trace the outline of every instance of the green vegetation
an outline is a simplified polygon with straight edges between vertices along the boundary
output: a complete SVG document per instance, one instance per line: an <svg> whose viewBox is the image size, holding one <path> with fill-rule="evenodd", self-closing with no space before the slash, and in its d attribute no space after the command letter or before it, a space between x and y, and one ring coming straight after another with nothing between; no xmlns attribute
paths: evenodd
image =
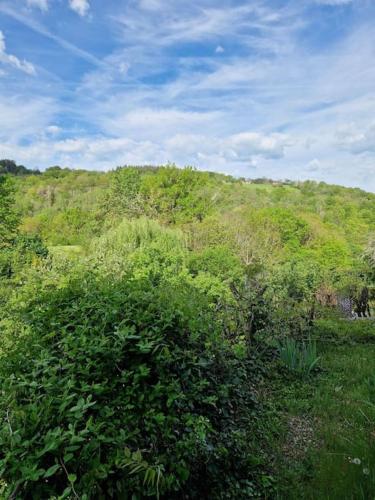
<svg viewBox="0 0 375 500"><path fill-rule="evenodd" d="M10 174L18 176L23 176L32 174L36 175L40 174L40 171L38 170L33 171L28 169L22 165L17 165L14 161L4 159L6 160L0 160L0 174Z"/></svg>
<svg viewBox="0 0 375 500"><path fill-rule="evenodd" d="M375 270L374 264L375 194L324 184L237 180L232 177L169 166L158 167L127 167L104 173L52 168L39 175L8 170L0 178L0 494L15 499L188 498L194 499L301 498L302 491L314 498L371 498L375 493L374 450L368 435L375 429L373 352L375 323L370 319L349 320L342 315L339 301L350 298L353 309L365 287L373 298ZM301 431L294 440L292 429Z"/></svg>
<svg viewBox="0 0 375 500"><path fill-rule="evenodd" d="M13 198L14 188L11 179L4 176L0 176L0 201L1 199L0 208L0 242L1 248L9 247L10 246L15 235L18 224L18 220L17 215L13 207Z"/></svg>
<svg viewBox="0 0 375 500"><path fill-rule="evenodd" d="M317 354L317 350L316 343L309 338L308 342L298 343L294 338L287 338L281 343L279 348L281 361L287 366L289 370L294 371L303 376L309 376L317 365L320 359Z"/></svg>
<svg viewBox="0 0 375 500"><path fill-rule="evenodd" d="M288 441L296 460L290 459L282 463L284 483L280 483L281 496L289 498L324 499L367 499L373 497L375 489L375 446L374 439L375 407L374 403L375 335L374 322L371 326L372 336L367 336L371 329L363 323L358 321L352 331L327 339L319 327L315 333L321 357L321 374L314 380L309 382L296 380L287 386L282 379L277 380L273 404L277 407L282 407L287 416L286 422L294 423L294 427L286 429ZM357 334L360 341L354 340Z"/></svg>

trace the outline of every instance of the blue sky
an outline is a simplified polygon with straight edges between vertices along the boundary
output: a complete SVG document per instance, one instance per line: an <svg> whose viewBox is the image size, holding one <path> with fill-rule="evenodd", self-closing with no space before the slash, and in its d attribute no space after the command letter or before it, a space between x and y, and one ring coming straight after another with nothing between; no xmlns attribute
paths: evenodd
<svg viewBox="0 0 375 500"><path fill-rule="evenodd" d="M375 191L375 2L371 0L199 0L0 0L0 157L11 158L30 167L44 168L53 165L102 170L125 164L158 164L170 162L242 176L321 180Z"/></svg>

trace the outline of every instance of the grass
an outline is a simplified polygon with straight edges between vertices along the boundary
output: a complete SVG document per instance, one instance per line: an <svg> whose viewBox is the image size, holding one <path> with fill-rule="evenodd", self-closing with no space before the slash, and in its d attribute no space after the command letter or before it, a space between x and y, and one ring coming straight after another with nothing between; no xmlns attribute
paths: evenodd
<svg viewBox="0 0 375 500"><path fill-rule="evenodd" d="M318 344L322 370L320 374L307 380L294 379L287 384L285 380L279 380L275 403L283 414L286 425L289 419L298 418L312 423L314 437L312 446L307 444L302 459L286 462L283 452L279 452L279 465L281 471L280 498L295 499L356 500L375 499L375 323L369 322L364 326L349 327L347 334L349 343L340 331L336 339L323 337ZM367 335L359 336L356 343L352 328L356 328ZM284 431L283 440L278 446L282 451L286 440ZM364 338L371 341L364 344ZM290 447L296 441L290 440Z"/></svg>
<svg viewBox="0 0 375 500"><path fill-rule="evenodd" d="M330 342L335 341L339 343L375 343L375 317L373 316L369 319L362 319L350 320L335 318L322 319L317 321L315 325L315 336L319 338L321 342Z"/></svg>
<svg viewBox="0 0 375 500"><path fill-rule="evenodd" d="M312 410L319 423L318 433L323 444L322 448L313 455L315 473L309 485L310 498L351 499L366 499L375 497L375 407L368 382L375 377L375 345L356 345L354 346L341 346L326 350L323 365L326 371L317 388L312 401Z"/></svg>

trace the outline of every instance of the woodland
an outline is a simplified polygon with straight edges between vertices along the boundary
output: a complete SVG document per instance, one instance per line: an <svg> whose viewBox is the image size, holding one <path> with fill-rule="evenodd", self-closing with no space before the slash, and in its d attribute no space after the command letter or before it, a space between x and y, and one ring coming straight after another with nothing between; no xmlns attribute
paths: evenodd
<svg viewBox="0 0 375 500"><path fill-rule="evenodd" d="M0 163L0 499L246 499L251 498L284 499L367 499L375 497L375 194L321 182L239 178L174 166L124 166L105 173L52 166L43 172L33 171L4 159Z"/></svg>

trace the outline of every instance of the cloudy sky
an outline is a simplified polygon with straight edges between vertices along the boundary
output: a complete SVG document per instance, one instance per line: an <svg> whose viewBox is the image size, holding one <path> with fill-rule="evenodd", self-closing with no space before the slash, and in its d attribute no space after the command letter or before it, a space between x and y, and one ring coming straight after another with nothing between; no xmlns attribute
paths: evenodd
<svg viewBox="0 0 375 500"><path fill-rule="evenodd" d="M29 167L44 168L53 164L102 170L125 164L158 164L169 162L244 176L320 180L375 190L375 0L0 0L0 157L13 159Z"/></svg>

